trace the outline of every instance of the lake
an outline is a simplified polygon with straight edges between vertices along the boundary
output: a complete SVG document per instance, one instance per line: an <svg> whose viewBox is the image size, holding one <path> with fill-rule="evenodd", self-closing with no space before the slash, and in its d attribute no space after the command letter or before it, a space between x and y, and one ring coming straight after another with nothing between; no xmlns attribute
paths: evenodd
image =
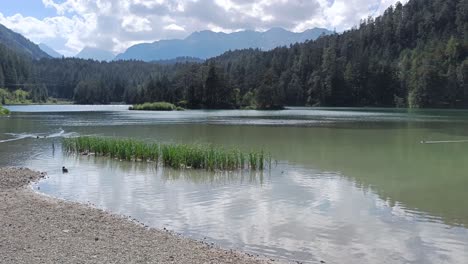
<svg viewBox="0 0 468 264"><path fill-rule="evenodd" d="M239 110L163 112L129 111L126 105L96 106L65 105L61 106L6 106L15 113L8 117L0 117L0 166L23 166L47 172L50 177L33 186L40 192L58 198L92 204L115 213L131 216L152 227L169 229L192 238L216 243L221 246L275 258L311 263L323 260L327 263L468 263L468 111L344 108L293 108L282 111L243 111ZM271 154L274 160L271 170L260 171L214 172L157 168L153 163L124 162L101 157L68 155L61 151L61 138L78 135L129 137L150 141L188 143L211 143L224 146L236 146L244 150L263 149ZM62 174L61 166L66 166L71 173Z"/></svg>

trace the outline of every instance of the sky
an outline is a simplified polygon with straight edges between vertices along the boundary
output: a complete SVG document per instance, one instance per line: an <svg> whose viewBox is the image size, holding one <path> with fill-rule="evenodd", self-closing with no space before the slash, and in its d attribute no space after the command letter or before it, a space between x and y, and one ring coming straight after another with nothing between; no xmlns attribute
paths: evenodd
<svg viewBox="0 0 468 264"><path fill-rule="evenodd" d="M274 27L280 27L297 32L316 27L326 28L340 32L357 25L361 19L382 14L384 10L399 0L14 0L1 0L0 5L0 23L13 30L22 34L37 44L44 43L66 56L73 56L86 46L109 50L116 54L124 51L133 44L151 42L163 39L184 38L196 31L207 30L220 31L228 33L241 30L251 30L264 31ZM408 0L400 0L403 4Z"/></svg>

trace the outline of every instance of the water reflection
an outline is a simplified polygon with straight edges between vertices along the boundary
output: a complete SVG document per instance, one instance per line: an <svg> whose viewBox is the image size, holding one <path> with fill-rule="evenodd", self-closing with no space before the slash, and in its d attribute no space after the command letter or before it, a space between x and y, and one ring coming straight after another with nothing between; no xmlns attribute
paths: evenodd
<svg viewBox="0 0 468 264"><path fill-rule="evenodd" d="M153 164L147 163L122 162L103 158L72 156L61 156L70 169L70 174L57 174L40 183L41 192L73 200L92 203L115 212L133 216L150 225L160 228L165 227L198 239L207 238L224 246L276 257L310 262L324 260L330 263L347 261L363 263L463 263L468 259L468 231L463 228L449 228L438 219L406 209L401 203L382 200L370 188L362 189L359 184L335 173L318 171L282 163L266 177L239 173L209 173L193 170L178 171L158 168Z"/></svg>
<svg viewBox="0 0 468 264"><path fill-rule="evenodd" d="M197 184L228 184L237 183L241 184L245 183L252 184L262 185L264 180L264 171L251 171L247 170L235 171L226 171L208 172L200 170L173 170L165 169L161 168L159 174L166 180L174 181L178 181L182 180L187 182L191 182Z"/></svg>
<svg viewBox="0 0 468 264"><path fill-rule="evenodd" d="M66 153L62 161L66 164L74 164L79 167L75 168L81 171L83 168L79 168L80 160L86 160L94 165L103 167L112 172L119 171L125 173L144 173L157 176L166 181L180 181L191 182L195 184L220 184L224 185L234 183L244 184L243 183L262 185L264 181L264 176L268 177L271 170L267 169L263 171L246 170L224 171L213 171L201 170L183 169L177 170L163 167L154 162L132 162L120 161L117 159L112 160L106 157L100 157L71 154ZM61 148L61 144L56 147Z"/></svg>

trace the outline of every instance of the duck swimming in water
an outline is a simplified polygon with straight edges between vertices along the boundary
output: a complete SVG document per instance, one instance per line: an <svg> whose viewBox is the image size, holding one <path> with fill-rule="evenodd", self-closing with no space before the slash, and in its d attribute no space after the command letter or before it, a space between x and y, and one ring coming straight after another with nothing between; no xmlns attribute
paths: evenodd
<svg viewBox="0 0 468 264"><path fill-rule="evenodd" d="M64 173L68 173L68 169L64 166L62 168L62 172Z"/></svg>

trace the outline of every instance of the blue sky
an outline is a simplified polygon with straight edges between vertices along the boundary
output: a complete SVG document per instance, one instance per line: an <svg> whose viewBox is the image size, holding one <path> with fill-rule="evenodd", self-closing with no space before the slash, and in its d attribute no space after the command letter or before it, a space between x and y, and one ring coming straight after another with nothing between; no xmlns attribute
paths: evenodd
<svg viewBox="0 0 468 264"><path fill-rule="evenodd" d="M19 13L25 16L30 16L35 17L39 19L42 19L49 16L54 16L58 14L54 8L46 8L42 1L43 0L19 0L13 1L9 0L5 0L0 2L0 11L3 15L7 16L11 16Z"/></svg>
<svg viewBox="0 0 468 264"><path fill-rule="evenodd" d="M316 27L322 27L342 31L358 24L360 19L381 14L387 8L397 2L397 0L14 0L16 1L4 0L0 2L0 23L24 35L36 43L45 43L66 56L74 55L86 46L95 47L118 53L135 44L171 38L184 38L194 31L207 30L230 32L247 29L263 31L273 27L280 27L297 32ZM408 0L401 0L402 4Z"/></svg>

